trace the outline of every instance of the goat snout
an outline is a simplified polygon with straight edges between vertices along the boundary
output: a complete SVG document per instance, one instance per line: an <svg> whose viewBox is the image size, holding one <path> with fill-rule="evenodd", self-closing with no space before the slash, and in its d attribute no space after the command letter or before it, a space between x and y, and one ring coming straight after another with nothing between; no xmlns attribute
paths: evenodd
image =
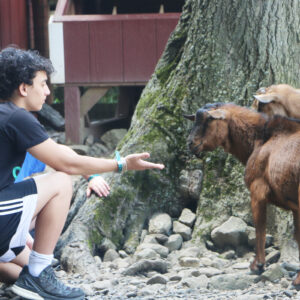
<svg viewBox="0 0 300 300"><path fill-rule="evenodd" d="M187 144L188 146L188 147L192 153L198 157L199 157L199 146L203 143L198 144L194 144L196 143L192 140L188 140Z"/></svg>
<svg viewBox="0 0 300 300"><path fill-rule="evenodd" d="M194 153L194 149L195 149L194 145L193 140L189 138L187 141L187 145L190 150Z"/></svg>

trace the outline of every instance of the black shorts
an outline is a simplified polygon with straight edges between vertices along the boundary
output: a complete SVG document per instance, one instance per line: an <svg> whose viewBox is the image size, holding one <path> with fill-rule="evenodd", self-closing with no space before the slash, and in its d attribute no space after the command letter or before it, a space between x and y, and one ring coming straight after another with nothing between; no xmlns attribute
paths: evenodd
<svg viewBox="0 0 300 300"><path fill-rule="evenodd" d="M0 191L0 262L8 262L15 258L25 247L27 236L32 218L33 217L37 202L37 188L34 179L31 178L8 186Z"/></svg>

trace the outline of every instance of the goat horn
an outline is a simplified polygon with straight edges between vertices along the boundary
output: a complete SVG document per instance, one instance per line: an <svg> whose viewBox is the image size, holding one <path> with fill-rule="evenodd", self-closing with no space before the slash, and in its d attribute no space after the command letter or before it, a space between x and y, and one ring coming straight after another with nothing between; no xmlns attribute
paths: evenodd
<svg viewBox="0 0 300 300"><path fill-rule="evenodd" d="M185 115L184 113L183 117L189 120L194 121L195 119L195 115Z"/></svg>

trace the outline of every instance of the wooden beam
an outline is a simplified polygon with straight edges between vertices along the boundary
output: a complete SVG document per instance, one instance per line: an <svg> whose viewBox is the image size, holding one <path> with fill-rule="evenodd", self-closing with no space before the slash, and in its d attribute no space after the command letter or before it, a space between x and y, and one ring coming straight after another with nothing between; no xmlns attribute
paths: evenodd
<svg viewBox="0 0 300 300"><path fill-rule="evenodd" d="M90 109L105 95L108 90L108 88L94 87L90 88L88 88L88 90L81 96L80 105L80 116L83 117L87 114Z"/></svg>
<svg viewBox="0 0 300 300"><path fill-rule="evenodd" d="M63 16L66 12L69 5L69 1L67 0L58 0L55 11L55 13L54 17L58 17Z"/></svg>

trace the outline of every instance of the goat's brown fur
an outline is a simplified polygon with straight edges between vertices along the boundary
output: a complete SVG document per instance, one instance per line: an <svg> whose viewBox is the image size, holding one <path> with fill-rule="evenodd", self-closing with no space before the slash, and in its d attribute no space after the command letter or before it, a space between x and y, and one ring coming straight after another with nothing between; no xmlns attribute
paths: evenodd
<svg viewBox="0 0 300 300"><path fill-rule="evenodd" d="M296 118L300 119L300 89L296 89L289 85L285 84L280 84L276 85L272 85L266 88L260 88L255 95L255 99L253 103L253 107L258 111L265 113L270 116L279 115Z"/></svg>
<svg viewBox="0 0 300 300"><path fill-rule="evenodd" d="M188 142L191 150L197 156L203 151L210 151L220 146L240 160L245 166L245 182L251 194L251 206L256 232L256 256L250 267L253 272L262 272L265 261L265 255L264 251L266 230L266 214L267 204L270 203L293 212L295 228L295 236L300 250L300 212L299 207L300 185L300 123L283 117L277 117L269 119L263 114L255 112L249 109L235 105L225 104L217 108L201 109L196 113L194 126L188 138ZM300 271L294 283L298 287L300 287Z"/></svg>

